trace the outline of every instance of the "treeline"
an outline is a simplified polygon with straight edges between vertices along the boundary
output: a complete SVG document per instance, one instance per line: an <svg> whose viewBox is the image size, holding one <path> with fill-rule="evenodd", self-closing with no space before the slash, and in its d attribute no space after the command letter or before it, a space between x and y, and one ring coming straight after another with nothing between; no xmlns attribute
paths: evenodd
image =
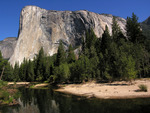
<svg viewBox="0 0 150 113"><path fill-rule="evenodd" d="M110 35L107 25L105 28L105 30L101 38L97 38L92 29L86 32L85 37L82 38L82 48L78 49L79 53L78 57L74 54L74 50L70 44L68 50L65 50L62 41L60 41L57 54L50 57L44 54L43 47L39 52L39 54L35 57L33 61L24 59L23 63L20 66L16 63L13 69L8 62L5 66L5 70L3 76L3 80L12 81L38 81L42 82L44 81L57 83L70 82L80 82L92 80L104 81L123 80L129 80L137 78L146 77L150 77L150 54L149 39L144 36L141 29L137 16L133 13L132 17L127 17L126 30L126 36L121 31L121 29L118 24L115 17L113 18L112 27L112 35ZM0 67L2 69L3 66Z"/></svg>

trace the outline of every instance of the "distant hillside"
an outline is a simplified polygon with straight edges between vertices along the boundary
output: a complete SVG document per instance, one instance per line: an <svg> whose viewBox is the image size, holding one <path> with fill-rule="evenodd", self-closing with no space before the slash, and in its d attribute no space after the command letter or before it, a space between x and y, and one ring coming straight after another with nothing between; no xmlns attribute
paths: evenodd
<svg viewBox="0 0 150 113"><path fill-rule="evenodd" d="M0 50L2 53L3 58L8 59L11 57L14 51L15 45L16 47L17 39L16 37L9 37L1 41L0 42Z"/></svg>
<svg viewBox="0 0 150 113"><path fill-rule="evenodd" d="M141 26L143 30L144 35L147 36L150 40L150 15L146 20L141 23Z"/></svg>

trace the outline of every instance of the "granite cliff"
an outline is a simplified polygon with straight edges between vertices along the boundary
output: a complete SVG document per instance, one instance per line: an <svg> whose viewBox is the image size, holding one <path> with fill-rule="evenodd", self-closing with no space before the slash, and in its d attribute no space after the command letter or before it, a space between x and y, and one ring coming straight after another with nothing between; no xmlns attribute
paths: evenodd
<svg viewBox="0 0 150 113"><path fill-rule="evenodd" d="M143 33L146 37L150 39L150 15L146 20L141 23L141 28L142 26Z"/></svg>
<svg viewBox="0 0 150 113"><path fill-rule="evenodd" d="M110 32L111 34L111 28L112 20L113 16L111 15L98 14L84 10L76 11L59 11L47 10L34 6L27 6L22 9L20 16L20 23L17 43L14 52L9 61L14 66L15 62L19 62L19 65L23 60L24 58L29 59L33 59L40 49L42 47L47 55L51 55L56 54L59 43L61 39L66 48L71 44L75 47L75 46L79 46L81 43L81 37L84 35L85 31L92 28L97 36L97 37L101 37L106 25L108 26ZM119 25L124 33L125 33L125 28L126 20L122 18L118 17L117 16L117 20Z"/></svg>
<svg viewBox="0 0 150 113"><path fill-rule="evenodd" d="M16 47L17 39L18 38L13 37L9 37L1 41L0 42L0 50L2 53L3 58L5 59L9 59L12 55L14 51L15 45Z"/></svg>

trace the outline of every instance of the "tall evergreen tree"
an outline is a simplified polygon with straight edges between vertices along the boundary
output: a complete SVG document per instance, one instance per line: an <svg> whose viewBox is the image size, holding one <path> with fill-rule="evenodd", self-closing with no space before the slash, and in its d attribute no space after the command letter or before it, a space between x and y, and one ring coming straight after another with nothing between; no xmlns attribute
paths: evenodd
<svg viewBox="0 0 150 113"><path fill-rule="evenodd" d="M1 51L0 52L0 80L2 79L5 69L6 64L7 66L7 61L3 59Z"/></svg>
<svg viewBox="0 0 150 113"><path fill-rule="evenodd" d="M85 50L86 46L85 41L85 37L82 36L82 53L85 54Z"/></svg>
<svg viewBox="0 0 150 113"><path fill-rule="evenodd" d="M35 78L34 75L35 77L34 70L34 66L32 61L30 60L29 59L27 66L27 80L25 81L33 82Z"/></svg>
<svg viewBox="0 0 150 113"><path fill-rule="evenodd" d="M41 48L39 52L39 53L36 58L35 71L36 76L35 76L37 81L42 81L43 80L44 70L44 64L45 56L43 48Z"/></svg>
<svg viewBox="0 0 150 113"><path fill-rule="evenodd" d="M92 74L91 78L94 79L95 77L99 77L100 74L98 66L99 66L99 60L98 56L96 52L96 48L95 50L94 46L92 46L89 51L90 51L90 60L89 58L91 67L90 70L91 68L91 76Z"/></svg>
<svg viewBox="0 0 150 113"><path fill-rule="evenodd" d="M67 63L63 63L65 64L62 64L55 68L54 73L56 77L56 79L55 79L57 83L61 82L60 83L64 82L68 82L66 81L69 80L70 75L70 71L69 67Z"/></svg>
<svg viewBox="0 0 150 113"><path fill-rule="evenodd" d="M12 81L20 81L19 72L19 64L17 63L15 63L14 70L13 69L14 80Z"/></svg>
<svg viewBox="0 0 150 113"><path fill-rule="evenodd" d="M76 62L75 61L75 55L71 44L70 43L68 50L68 55L67 59L68 63Z"/></svg>
<svg viewBox="0 0 150 113"><path fill-rule="evenodd" d="M58 66L65 62L66 60L66 55L62 41L60 41L57 53L56 62L56 66Z"/></svg>
<svg viewBox="0 0 150 113"><path fill-rule="evenodd" d="M26 77L24 70L24 63L22 63L19 68L19 77L21 81L25 81L25 77L26 79L25 75ZM14 72L16 70L14 67ZM17 66L17 64L15 65ZM16 67L16 68L17 68L18 67Z"/></svg>
<svg viewBox="0 0 150 113"><path fill-rule="evenodd" d="M82 81L90 79L92 77L91 70L90 59L89 61L88 57L83 54L84 55L81 55L79 59L73 64L72 63L71 70L71 81L78 82L82 82Z"/></svg>
<svg viewBox="0 0 150 113"><path fill-rule="evenodd" d="M132 18L128 17L127 16L127 21L126 26L127 36L128 40L134 43L141 42L139 41L144 40L142 39L143 37L140 25L140 23L138 23L138 18L133 12L132 14Z"/></svg>
<svg viewBox="0 0 150 113"><path fill-rule="evenodd" d="M105 30L102 36L101 47L102 52L105 53L106 49L109 49L110 47L111 41L111 37L109 33L108 27L106 26L105 25Z"/></svg>
<svg viewBox="0 0 150 113"><path fill-rule="evenodd" d="M9 64L11 63L7 63L7 66L6 64L4 74L2 79L5 81L13 81L14 80L13 69L11 65Z"/></svg>
<svg viewBox="0 0 150 113"><path fill-rule="evenodd" d="M112 24L112 36L115 42L117 41L119 37L119 33L121 32L120 28L116 20L116 17L113 17Z"/></svg>
<svg viewBox="0 0 150 113"><path fill-rule="evenodd" d="M92 47L90 46L95 46L95 45L97 38L93 30L94 29L90 29L90 30L86 32L85 41L86 48L90 49Z"/></svg>

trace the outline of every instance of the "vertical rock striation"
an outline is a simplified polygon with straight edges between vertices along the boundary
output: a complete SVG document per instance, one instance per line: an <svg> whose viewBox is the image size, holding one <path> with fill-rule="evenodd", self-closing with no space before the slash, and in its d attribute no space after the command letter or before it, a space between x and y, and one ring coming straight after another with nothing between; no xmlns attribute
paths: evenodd
<svg viewBox="0 0 150 113"><path fill-rule="evenodd" d="M1 41L0 42L0 50L4 59L9 59L12 55L14 51L14 47L15 48L17 42L17 38L13 37L9 37Z"/></svg>
<svg viewBox="0 0 150 113"><path fill-rule="evenodd" d="M19 65L23 60L24 58L29 59L33 59L40 49L42 47L47 55L52 55L56 53L57 51L58 45L60 40L62 40L66 48L71 44L75 47L75 46L79 46L81 43L81 38L86 30L90 29L92 28L97 36L97 37L101 37L106 25L107 25L111 34L111 27L113 15L102 15L91 12L85 10L75 11L57 11L47 10L34 6L26 6L26 7L22 9L20 17L20 23L18 40L13 54L9 61L14 66L15 62L19 62ZM126 20L122 18L118 17L117 16L117 20L123 32L125 32L125 28Z"/></svg>

